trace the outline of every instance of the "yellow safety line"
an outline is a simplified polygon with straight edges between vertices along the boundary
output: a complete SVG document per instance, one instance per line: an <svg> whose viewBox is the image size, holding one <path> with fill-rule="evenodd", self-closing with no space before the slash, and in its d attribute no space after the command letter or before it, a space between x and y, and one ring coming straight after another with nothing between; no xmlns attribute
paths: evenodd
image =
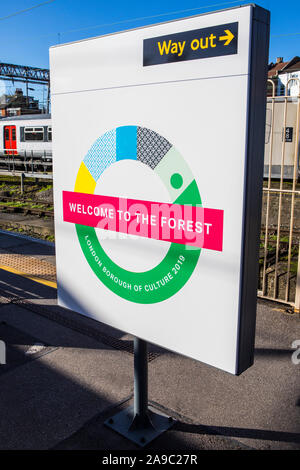
<svg viewBox="0 0 300 470"><path fill-rule="evenodd" d="M14 274L16 274L26 278L35 282L37 282L53 288L57 289L57 283L32 276L17 270L13 268L8 266L0 265L0 269L5 270Z"/></svg>

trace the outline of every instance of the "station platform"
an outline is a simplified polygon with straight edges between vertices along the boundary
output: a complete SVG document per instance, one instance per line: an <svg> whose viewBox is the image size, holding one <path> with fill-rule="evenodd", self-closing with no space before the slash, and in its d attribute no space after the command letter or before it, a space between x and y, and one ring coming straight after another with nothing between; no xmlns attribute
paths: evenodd
<svg viewBox="0 0 300 470"><path fill-rule="evenodd" d="M123 450L138 449L135 445L104 426L104 421L133 402L133 339L130 335L57 306L56 298L55 249L54 244L0 231L0 337L7 345L7 365L0 365L0 449L70 449ZM177 420L173 427L145 448L151 450L173 450L232 449L300 449L299 414L300 410L299 379L300 365L292 362L292 342L300 338L299 315L291 314L282 306L258 300L258 311L255 358L255 364L239 378L153 345L149 349L149 403Z"/></svg>
<svg viewBox="0 0 300 470"><path fill-rule="evenodd" d="M0 265L1 269L11 272L35 281L56 288L55 249L54 243L36 239L30 237L13 234L0 230Z"/></svg>

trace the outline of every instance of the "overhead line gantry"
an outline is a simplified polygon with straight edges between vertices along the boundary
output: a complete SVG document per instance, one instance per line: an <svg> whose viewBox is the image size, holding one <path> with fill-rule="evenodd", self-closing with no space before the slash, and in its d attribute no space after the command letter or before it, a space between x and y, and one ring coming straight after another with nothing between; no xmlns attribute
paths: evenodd
<svg viewBox="0 0 300 470"><path fill-rule="evenodd" d="M48 86L47 112L49 112L50 86L50 76L49 69L44 69L35 67L19 65L3 63L0 62L0 79L5 80L9 80L13 82L21 82L26 83L26 94L28 98L28 84L40 84Z"/></svg>

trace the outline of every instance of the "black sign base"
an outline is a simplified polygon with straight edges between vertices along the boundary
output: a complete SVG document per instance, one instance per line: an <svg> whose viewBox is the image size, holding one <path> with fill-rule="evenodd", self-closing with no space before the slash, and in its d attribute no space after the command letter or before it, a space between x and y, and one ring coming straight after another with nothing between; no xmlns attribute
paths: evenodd
<svg viewBox="0 0 300 470"><path fill-rule="evenodd" d="M141 447L146 445L172 426L174 422L172 418L148 406L148 347L147 342L135 336L134 341L134 406L127 408L104 422L109 427Z"/></svg>
<svg viewBox="0 0 300 470"><path fill-rule="evenodd" d="M145 446L171 427L175 421L174 419L165 415L157 410L155 410L151 407L149 407L146 419L140 420L137 414L134 418L134 407L131 406L105 421L105 425L109 427L123 436L141 447Z"/></svg>

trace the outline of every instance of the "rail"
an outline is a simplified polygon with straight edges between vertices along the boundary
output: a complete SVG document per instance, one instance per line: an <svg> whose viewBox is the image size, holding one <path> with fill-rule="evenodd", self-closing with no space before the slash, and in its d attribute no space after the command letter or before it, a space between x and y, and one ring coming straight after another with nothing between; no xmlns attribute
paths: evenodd
<svg viewBox="0 0 300 470"><path fill-rule="evenodd" d="M22 176L28 177L47 178L52 179L52 151L46 150L28 150L18 151L12 148L7 148L3 149L0 149L0 175Z"/></svg>

